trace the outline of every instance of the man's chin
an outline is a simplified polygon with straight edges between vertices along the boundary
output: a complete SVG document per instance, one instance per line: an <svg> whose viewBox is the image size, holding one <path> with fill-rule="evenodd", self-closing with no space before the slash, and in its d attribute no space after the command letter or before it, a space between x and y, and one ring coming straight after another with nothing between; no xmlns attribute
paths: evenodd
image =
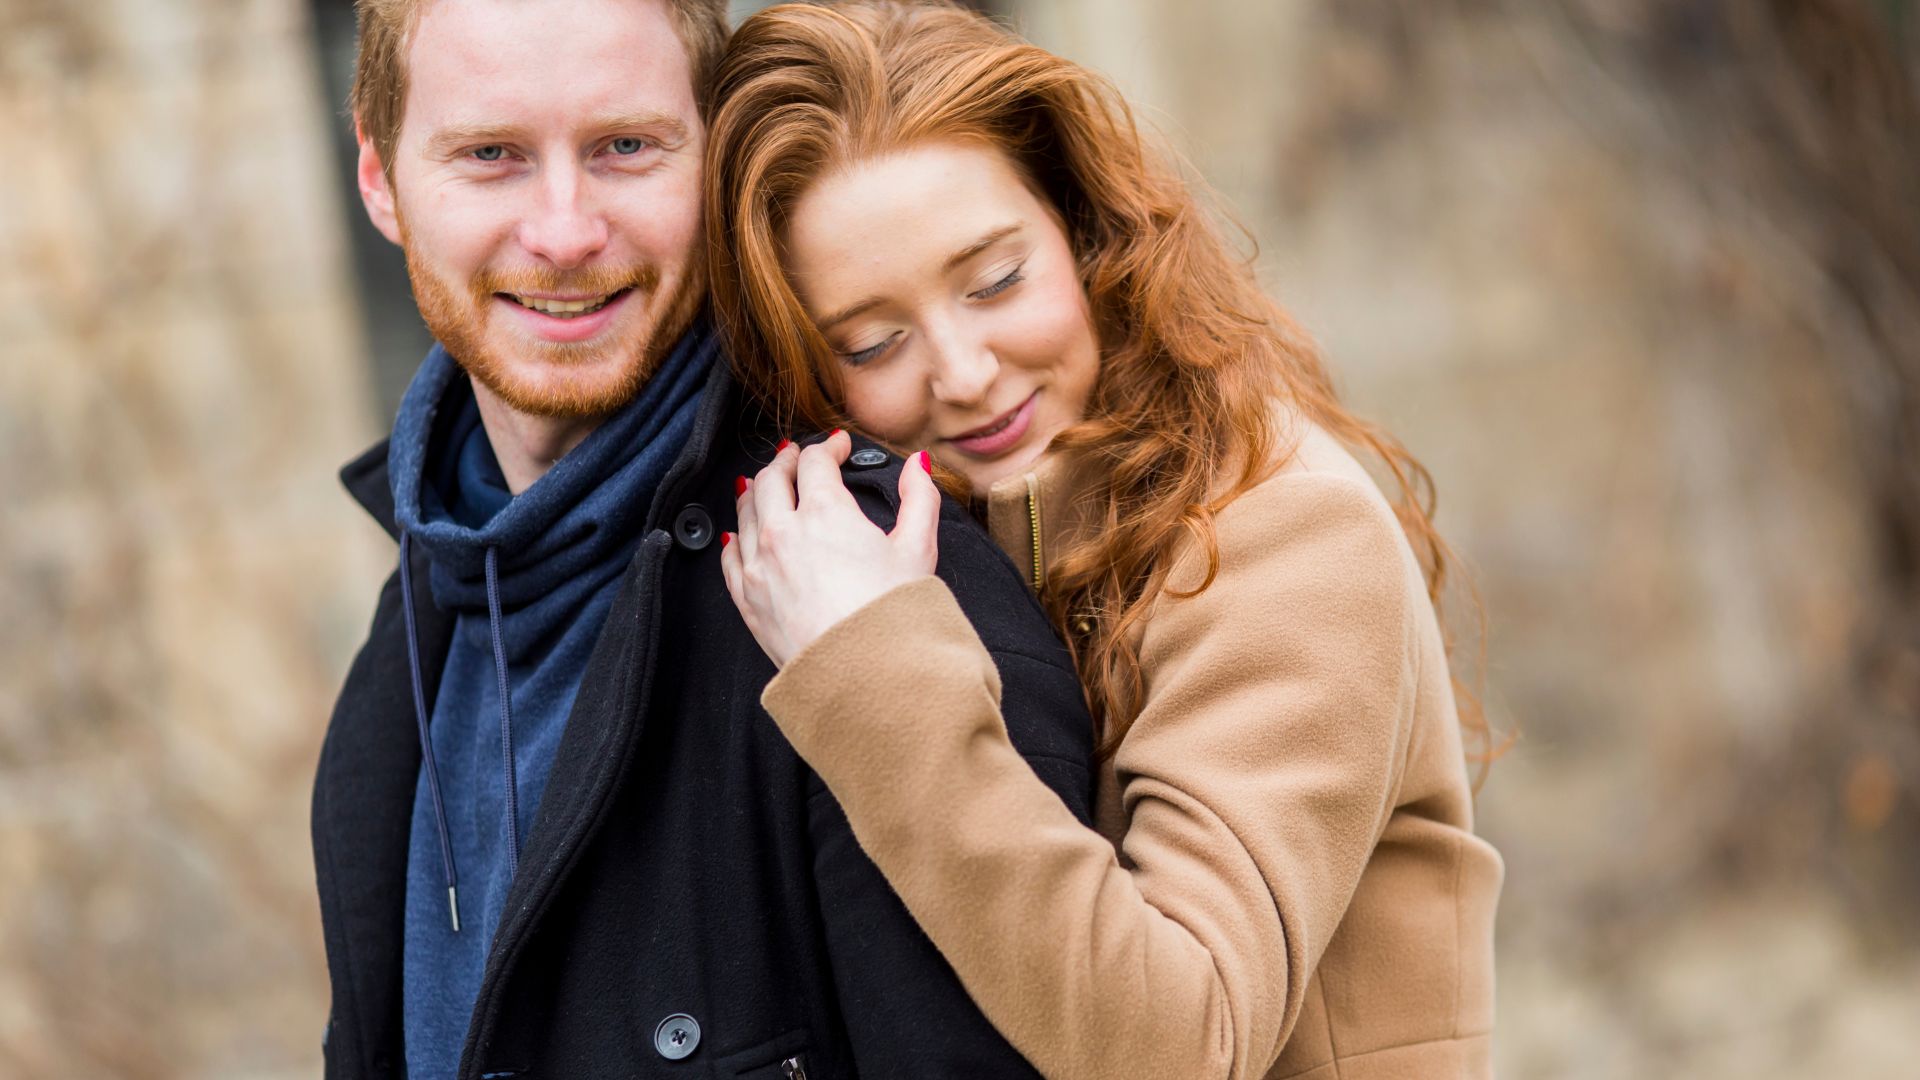
<svg viewBox="0 0 1920 1080"><path fill-rule="evenodd" d="M603 416L617 410L633 398L655 366L644 348L633 346L622 350L624 357L559 355L534 358L527 354L546 350L516 350L524 359L504 361L491 350L476 350L464 357L454 353L474 380L515 412L551 419L581 419Z"/></svg>

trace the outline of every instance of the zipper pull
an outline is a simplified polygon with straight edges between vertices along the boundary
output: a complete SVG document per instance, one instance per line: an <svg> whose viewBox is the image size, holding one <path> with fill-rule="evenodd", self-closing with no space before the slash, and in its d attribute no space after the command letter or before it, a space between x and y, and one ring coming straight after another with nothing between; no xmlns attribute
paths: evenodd
<svg viewBox="0 0 1920 1080"><path fill-rule="evenodd" d="M807 1080L804 1062L800 1055L795 1055L782 1061L780 1067L785 1080Z"/></svg>

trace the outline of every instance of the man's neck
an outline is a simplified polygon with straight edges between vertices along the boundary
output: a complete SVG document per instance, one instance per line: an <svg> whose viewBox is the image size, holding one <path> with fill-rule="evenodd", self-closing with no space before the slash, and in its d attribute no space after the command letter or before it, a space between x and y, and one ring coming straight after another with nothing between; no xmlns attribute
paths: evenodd
<svg viewBox="0 0 1920 1080"><path fill-rule="evenodd" d="M536 482L563 457L582 442L605 418L597 417L551 418L515 410L476 379L473 389L485 431L511 494L517 496Z"/></svg>

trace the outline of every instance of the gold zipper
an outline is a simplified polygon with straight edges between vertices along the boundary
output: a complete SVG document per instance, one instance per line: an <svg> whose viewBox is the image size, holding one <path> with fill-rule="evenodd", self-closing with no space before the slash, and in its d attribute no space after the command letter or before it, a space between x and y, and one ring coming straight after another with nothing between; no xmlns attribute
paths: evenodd
<svg viewBox="0 0 1920 1080"><path fill-rule="evenodd" d="M1044 586L1044 567L1042 559L1041 514L1037 477L1030 472L1025 478L1028 494L1028 501L1032 555L1032 584L1037 593Z"/></svg>

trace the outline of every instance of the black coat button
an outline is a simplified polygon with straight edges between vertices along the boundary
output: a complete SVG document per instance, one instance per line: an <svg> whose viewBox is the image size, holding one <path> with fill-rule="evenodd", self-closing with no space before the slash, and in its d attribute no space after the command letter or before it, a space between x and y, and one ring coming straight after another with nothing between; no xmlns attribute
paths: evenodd
<svg viewBox="0 0 1920 1080"><path fill-rule="evenodd" d="M870 469L884 465L888 461L889 455L881 449L868 447L852 452L848 460L848 465L855 468Z"/></svg>
<svg viewBox="0 0 1920 1080"><path fill-rule="evenodd" d="M701 1035L699 1023L688 1014L673 1014L660 1022L654 1034L654 1042L657 1052L667 1060L681 1060L692 1054L699 1045Z"/></svg>
<svg viewBox="0 0 1920 1080"><path fill-rule="evenodd" d="M692 551L698 551L708 546L714 538L713 523L707 511L697 503L681 508L673 523L673 533L676 540L682 547Z"/></svg>

